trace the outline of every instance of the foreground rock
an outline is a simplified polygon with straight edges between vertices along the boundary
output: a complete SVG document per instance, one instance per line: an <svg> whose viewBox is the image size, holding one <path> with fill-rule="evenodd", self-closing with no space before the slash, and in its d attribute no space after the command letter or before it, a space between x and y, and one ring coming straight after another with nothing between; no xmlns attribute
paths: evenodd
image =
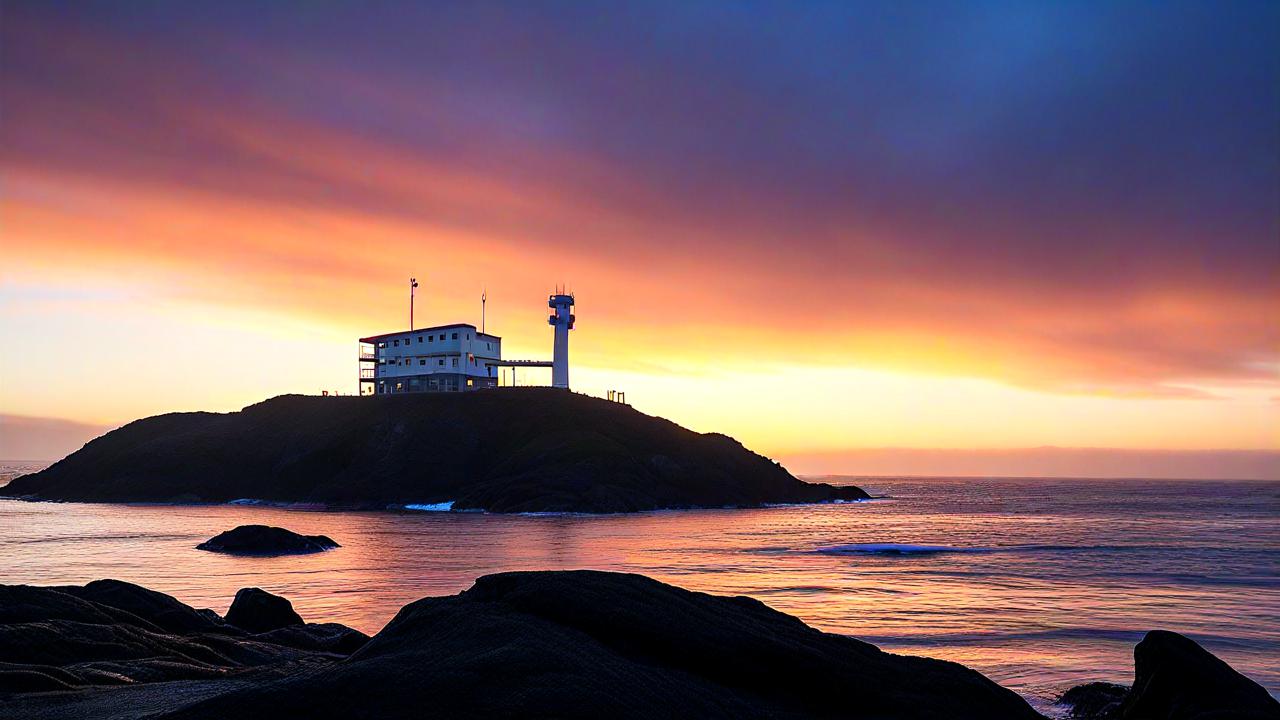
<svg viewBox="0 0 1280 720"><path fill-rule="evenodd" d="M1073 717L1107 720L1115 718L1128 720L1280 720L1280 704L1261 686L1242 675L1187 637L1169 631L1151 631L1135 648L1135 677L1133 686L1128 689L1103 683L1094 683L1069 690L1063 697L1063 703L1073 705ZM1102 702L1105 694L1120 695L1119 702ZM1111 688L1103 692L1098 689Z"/></svg>
<svg viewBox="0 0 1280 720"><path fill-rule="evenodd" d="M304 621L294 610L290 601L284 598L254 587L238 590L225 618L226 622L250 632L263 633L291 626L305 625Z"/></svg>
<svg viewBox="0 0 1280 720"><path fill-rule="evenodd" d="M822 633L751 598L713 596L686 591L637 575L578 571L510 573L481 577L471 589L454 597L427 598L408 605L370 642L345 661L307 675L206 700L163 717L181 719L267 716L286 706L295 716L321 718L503 717L612 718L697 717L724 718L809 717L908 718L1039 718L1020 697L967 668L948 662L889 654L851 638Z"/></svg>
<svg viewBox="0 0 1280 720"><path fill-rule="evenodd" d="M196 546L200 550L240 555L274 555L314 553L340 547L338 543L324 535L305 536L283 528L261 525L242 525L218 535Z"/></svg>
<svg viewBox="0 0 1280 720"><path fill-rule="evenodd" d="M188 680L213 680L248 674L266 680L329 664L355 650L369 638L357 631L334 624L292 626L285 632L258 633L226 623L213 611L194 609L169 596L118 580L100 580L81 587L0 586L0 693L40 692ZM4 712L5 700L0 697L0 717L11 717Z"/></svg>
<svg viewBox="0 0 1280 720"><path fill-rule="evenodd" d="M817 631L752 599L696 594L637 575L581 571L498 574L479 579L472 589L452 597L427 598L406 606L380 633L349 656L314 650L309 644L337 626L293 625L254 635L159 594L119 582L124 607L80 600L77 588L2 587L0 597L0 682L11 695L0 689L0 716L197 718L260 717L354 718L483 717L634 718L673 717L748 718L787 717L914 718L1038 718L1021 698L973 671L950 662L887 654L866 643ZM172 636L133 609L176 628L192 625L196 629ZM38 692L74 688L77 692Z"/></svg>
<svg viewBox="0 0 1280 720"><path fill-rule="evenodd" d="M225 502L243 498L373 508L391 505L453 503L453 508L509 512L539 511L624 512L666 508L739 506L866 499L861 489L803 482L725 435L696 433L617 403L548 388L515 388L498 391L359 397L282 396L232 413L174 413L136 421L102 436L46 470L17 478L0 490L1 495L72 501Z"/></svg>

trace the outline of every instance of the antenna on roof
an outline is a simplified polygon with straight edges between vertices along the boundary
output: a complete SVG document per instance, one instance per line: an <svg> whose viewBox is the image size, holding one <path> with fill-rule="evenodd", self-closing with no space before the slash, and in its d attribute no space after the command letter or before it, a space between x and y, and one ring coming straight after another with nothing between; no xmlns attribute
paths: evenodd
<svg viewBox="0 0 1280 720"><path fill-rule="evenodd" d="M409 325L409 329L412 333L414 329L414 302L415 290L418 286L417 279L412 277L409 279L410 287L410 302Z"/></svg>
<svg viewBox="0 0 1280 720"><path fill-rule="evenodd" d="M482 304L482 318L481 333L485 335L485 308L487 297L487 291L484 289L482 289L482 294L481 298Z"/></svg>

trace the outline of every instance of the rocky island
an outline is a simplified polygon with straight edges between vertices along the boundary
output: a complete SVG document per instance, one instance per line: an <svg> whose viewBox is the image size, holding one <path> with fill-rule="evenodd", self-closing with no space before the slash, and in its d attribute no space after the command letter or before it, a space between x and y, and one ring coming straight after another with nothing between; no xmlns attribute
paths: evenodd
<svg viewBox="0 0 1280 720"><path fill-rule="evenodd" d="M324 535L305 536L283 528L261 525L242 525L220 534L196 546L197 549L236 555L265 555L305 554L324 551L340 547L338 543Z"/></svg>
<svg viewBox="0 0 1280 720"><path fill-rule="evenodd" d="M495 391L355 397L280 396L230 413L170 413L136 421L101 436L45 470L18 477L0 490L0 495L49 500L104 502L225 502L246 499L364 509L442 504L461 511L613 513L675 508L752 506L865 499L869 496L857 487L802 482L776 463L722 434L694 432L663 419L642 414L628 405L550 388L514 388Z"/></svg>

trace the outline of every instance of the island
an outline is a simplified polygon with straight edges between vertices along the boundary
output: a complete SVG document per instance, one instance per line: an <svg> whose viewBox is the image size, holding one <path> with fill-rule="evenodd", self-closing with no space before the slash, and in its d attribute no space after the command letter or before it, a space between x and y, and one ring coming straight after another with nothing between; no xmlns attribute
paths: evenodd
<svg viewBox="0 0 1280 720"><path fill-rule="evenodd" d="M507 388L463 393L428 393L361 397L281 396L229 413L191 412L166 414L135 421L102 436L44 470L15 478L0 490L0 495L46 500L105 502L205 502L257 501L318 504L330 508L373 509L426 507L506 513L525 512L611 513L683 508L757 507L762 505L863 500L869 496L858 487L804 482L778 464L722 434L693 432L670 421L641 413L629 405L552 388Z"/></svg>
<svg viewBox="0 0 1280 720"><path fill-rule="evenodd" d="M302 535L283 528L263 525L241 525L231 530L223 532L208 540L197 545L196 549L235 555L260 555L265 556L295 554L306 554L324 551L340 547L337 542L325 535Z"/></svg>

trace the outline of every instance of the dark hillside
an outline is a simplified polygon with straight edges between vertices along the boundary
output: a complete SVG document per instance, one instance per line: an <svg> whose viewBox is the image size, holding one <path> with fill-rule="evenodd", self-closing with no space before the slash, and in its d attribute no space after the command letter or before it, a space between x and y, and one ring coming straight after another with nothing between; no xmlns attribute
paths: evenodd
<svg viewBox="0 0 1280 720"><path fill-rule="evenodd" d="M357 397L280 396L232 413L173 413L136 421L96 439L46 470L14 479L0 494L72 501L155 501L222 502L243 498L362 507L455 501L455 509L483 509L496 512L549 511L620 512L665 508L737 506L866 498L862 490L801 482L780 466L723 435L697 433L617 403L545 387L468 393Z"/></svg>

